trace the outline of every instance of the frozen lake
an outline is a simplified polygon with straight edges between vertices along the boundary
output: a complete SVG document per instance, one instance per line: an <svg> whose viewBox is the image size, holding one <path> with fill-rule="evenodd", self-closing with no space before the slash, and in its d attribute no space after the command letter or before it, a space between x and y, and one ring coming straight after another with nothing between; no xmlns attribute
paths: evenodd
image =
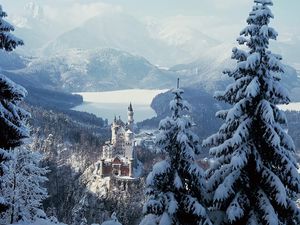
<svg viewBox="0 0 300 225"><path fill-rule="evenodd" d="M102 92L85 92L75 93L82 96L84 103L72 109L74 110L92 113L103 118L107 118L112 123L114 116L121 116L122 121L127 121L127 109L131 101L134 111L134 116L135 122L139 122L145 119L154 117L156 114L150 105L154 97L159 94L169 90L155 90L133 89L127 90L114 91Z"/></svg>
<svg viewBox="0 0 300 225"><path fill-rule="evenodd" d="M300 102L294 102L292 103L291 103L287 105L278 105L278 106L281 110L288 111L300 111Z"/></svg>

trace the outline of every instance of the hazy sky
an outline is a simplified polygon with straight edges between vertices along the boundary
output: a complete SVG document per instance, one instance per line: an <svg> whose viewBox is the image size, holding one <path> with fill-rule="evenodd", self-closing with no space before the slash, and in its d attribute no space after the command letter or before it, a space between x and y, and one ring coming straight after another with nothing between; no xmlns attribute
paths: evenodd
<svg viewBox="0 0 300 225"><path fill-rule="evenodd" d="M55 0L35 0L35 2L43 7L46 15L54 20L58 20L65 21L66 27L72 27L101 12L109 10L118 10L136 17L140 19L151 18L155 18L161 20L168 20L176 18L178 21L182 20L191 25L216 38L226 40L235 38L240 30L244 27L246 18L253 4L253 0L147 0ZM295 35L300 36L300 0L273 0L274 4L272 8L275 15L275 22L273 24L280 34L282 39L288 38ZM2 5L9 15L15 15L20 14L24 11L23 8L26 3L31 2L30 0L2 0Z"/></svg>

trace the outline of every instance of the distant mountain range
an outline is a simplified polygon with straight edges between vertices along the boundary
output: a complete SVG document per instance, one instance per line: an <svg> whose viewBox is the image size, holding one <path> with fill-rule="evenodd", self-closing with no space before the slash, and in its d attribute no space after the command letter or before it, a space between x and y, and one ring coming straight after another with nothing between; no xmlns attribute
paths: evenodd
<svg viewBox="0 0 300 225"><path fill-rule="evenodd" d="M201 31L197 29L190 27L185 24L178 21L169 21L165 23L153 20L145 22L135 18L123 12L104 12L88 20L69 30L63 30L63 23L56 24L44 15L43 7L35 3L31 2L25 5L24 14L12 19L16 27L16 35L24 39L26 45L17 50L23 54L39 56L42 55L47 56L56 54L73 48L86 50L104 48L112 48L127 52L144 57L153 64L163 66L170 66L182 63L188 63L197 59L208 52L210 48L218 46L220 42L210 37Z"/></svg>
<svg viewBox="0 0 300 225"><path fill-rule="evenodd" d="M76 49L66 50L64 52L51 57L43 57L37 58L21 57L15 53L5 54L0 54L2 72L16 82L24 86L63 92L106 91L137 88L154 89L166 89L174 87L177 77L181 78L181 85L185 87L190 87L204 90L211 94L218 90L223 90L230 81L227 76L222 75L222 71L233 66L235 63L223 55L216 58L209 56L188 64L182 64L174 66L168 69L161 68L153 65L143 57L131 54L127 52L109 48L94 50L80 50ZM283 83L289 90L294 101L300 101L300 80L296 71L293 67L286 66L286 72L283 76Z"/></svg>
<svg viewBox="0 0 300 225"><path fill-rule="evenodd" d="M186 63L198 58L204 52L213 47L217 46L219 42L211 38L200 31L183 25L171 23L160 25L162 24L151 25L143 23L133 17L123 13L106 13L92 18L81 25L71 30L64 33L46 45L43 51L46 54L51 54L74 48L85 49L105 48L107 47L125 51L145 57L151 62L157 65L174 65L180 63Z"/></svg>
<svg viewBox="0 0 300 225"><path fill-rule="evenodd" d="M101 12L97 16L85 21L70 29L66 29L63 22L61 23L54 22L45 15L43 7L35 3L30 2L25 5L24 11L24 15L19 15L12 19L16 27L16 35L24 39L26 45L17 50L23 54L39 56L43 55L47 57L62 53L71 49L94 50L94 49L111 48L141 56L145 58L154 65L158 65L164 67L170 67L179 64L188 64L194 61L205 58L219 58L223 56L229 57L231 49L233 45L227 45L209 36L202 30L190 25L181 18L171 18L167 20L148 19L142 21L121 11ZM286 63L300 70L300 57L298 53L300 49L300 37L295 36L290 38L284 38L272 43L272 48L275 52L283 55Z"/></svg>
<svg viewBox="0 0 300 225"><path fill-rule="evenodd" d="M28 88L45 89L52 91L68 92L98 91L137 88L172 88L178 76L181 80L181 86L204 90L211 94L215 91L224 89L230 80L221 73L226 67L232 67L234 62L230 61L231 44L223 44L200 31L189 26L180 19L163 22L154 20L141 21L120 11L102 13L65 32L60 24L52 24L45 15L42 7L34 3L29 3L25 6L24 15L18 17L13 20L17 27L16 34L25 40L25 47L18 50L23 54L35 56L23 56L13 53L7 55L0 52L0 65L2 72L15 81ZM276 52L284 54L284 58L299 70L298 66L300 61L296 53L299 37L277 43L272 46ZM283 78L283 83L289 90L294 101L300 101L300 82L296 70L287 65L286 74ZM290 51L293 47L295 51Z"/></svg>
<svg viewBox="0 0 300 225"><path fill-rule="evenodd" d="M164 88L174 84L176 77L176 73L168 70L161 69L153 65L144 58L126 52L113 49L101 49L99 50L69 50L59 55L47 58L46 57L29 60L25 67L12 70L4 71L5 74L13 80L25 86L31 86L54 90L70 92L97 91L137 88Z"/></svg>
<svg viewBox="0 0 300 225"><path fill-rule="evenodd" d="M236 62L231 60L229 57L225 57L221 54L219 58L214 58L201 59L189 64L177 65L169 69L176 73L180 77L184 78L184 85L195 88L201 88L207 91L212 94L216 91L220 90L224 90L228 84L232 82L232 80L222 73L225 69L234 68ZM285 71L281 77L282 81L282 85L289 91L291 100L294 101L300 101L300 75L295 68L285 65Z"/></svg>

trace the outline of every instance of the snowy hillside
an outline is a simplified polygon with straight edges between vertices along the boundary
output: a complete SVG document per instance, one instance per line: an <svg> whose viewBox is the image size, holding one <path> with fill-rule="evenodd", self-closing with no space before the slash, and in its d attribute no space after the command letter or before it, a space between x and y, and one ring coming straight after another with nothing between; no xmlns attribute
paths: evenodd
<svg viewBox="0 0 300 225"><path fill-rule="evenodd" d="M0 70L15 70L25 68L28 63L30 62L30 58L21 56L21 55L14 53L15 52L6 53L2 51L0 51Z"/></svg>
<svg viewBox="0 0 300 225"><path fill-rule="evenodd" d="M47 89L71 92L81 92L104 91L139 88L140 89L167 89L172 88L177 77L181 78L181 85L186 87L203 88L212 94L217 90L221 90L225 88L230 79L222 74L223 69L232 67L232 62L227 54L222 54L222 52L231 52L232 45L220 45L213 48L205 58L202 57L192 63L176 65L169 69L161 68L152 64L147 60L140 56L131 54L127 52L109 48L93 50L88 50L70 49L64 52L51 57L29 58L20 57L18 54L0 55L1 61L0 65L4 71L2 72L16 82L21 83L26 87L32 86ZM282 78L285 86L289 90L292 101L300 101L300 79L296 70L287 65L285 74ZM14 67L9 63L14 61ZM218 57L214 56L219 52Z"/></svg>
<svg viewBox="0 0 300 225"><path fill-rule="evenodd" d="M151 23L136 18L119 10L111 10L104 12L98 12L96 16L91 16L91 18L83 21L66 29L67 24L57 22L49 12L47 5L40 5L35 2L30 2L25 4L22 14L10 16L13 23L17 28L16 34L25 40L26 45L17 50L27 55L32 55L39 56L43 54L46 56L70 49L75 48L85 49L83 50L98 48L114 48L140 55L146 58L154 64L165 66L170 66L181 63L187 63L196 59L210 48L216 46L220 43L201 31L186 25L185 23L180 22L180 17L176 20L164 21L152 21ZM84 33L85 37L81 38Z"/></svg>
<svg viewBox="0 0 300 225"><path fill-rule="evenodd" d="M212 52L205 57L207 58L200 58L192 63L186 64L177 65L170 68L170 72L171 71L175 72L188 82L189 80L188 86L197 87L201 87L212 93L216 90L223 89L228 81L228 77L222 76L222 71L227 67L232 67L232 62L228 56L224 57L223 54L220 54L219 57L214 57ZM227 46L220 46L214 51L219 51L225 49L231 49Z"/></svg>
<svg viewBox="0 0 300 225"><path fill-rule="evenodd" d="M46 57L34 59L30 62L26 68L19 70L11 71L5 74L15 81L21 83L25 86L36 86L44 88L74 92L112 90L134 88L164 88L174 83L176 79L176 74L166 70L160 69L148 62L145 58L131 54L126 52L113 49L105 49L95 50L70 50L52 57Z"/></svg>
<svg viewBox="0 0 300 225"><path fill-rule="evenodd" d="M25 45L20 48L16 51L26 55L37 55L41 48L52 39L56 38L59 34L63 32L62 29L61 24L53 24L45 15L43 7L32 1L33 2L28 2L24 5L22 14L14 15L11 16L12 23L17 27L15 34L19 36L25 41Z"/></svg>
<svg viewBox="0 0 300 225"><path fill-rule="evenodd" d="M38 220L32 223L28 222L22 222L15 224L11 224L14 225L67 225L63 223L52 222L49 220L38 219Z"/></svg>
<svg viewBox="0 0 300 225"><path fill-rule="evenodd" d="M148 36L147 31L143 25L143 24L134 18L128 15L116 12L110 12L92 18L81 25L71 30L66 32L50 43L45 47L44 51L46 54L59 52L63 50L75 48L86 49L94 49L95 47L100 48L106 48L106 47L118 49L136 54L145 56L157 54L154 49L156 49L164 46L159 46ZM84 33L84 38L81 37Z"/></svg>
<svg viewBox="0 0 300 225"><path fill-rule="evenodd" d="M44 53L51 54L72 48L92 49L96 46L99 48L107 47L114 48L140 55L146 58L152 63L159 65L166 66L190 62L196 59L211 47L217 46L219 42L211 38L200 31L187 27L182 24L172 22L161 24L149 24L142 22L135 18L124 13L118 12L111 12L102 14L92 18L81 25L61 35L50 43L44 49ZM82 38L82 34L85 34L85 38Z"/></svg>
<svg viewBox="0 0 300 225"><path fill-rule="evenodd" d="M213 94L216 90L223 90L231 80L223 74L224 69L232 68L233 62L229 57L221 53L225 50L230 53L231 45L220 45L212 49L213 51L205 58L201 58L197 60L192 63L183 65L177 65L169 69L174 72L180 76L184 81L186 86L197 88L201 87ZM284 73L281 77L282 81L284 87L288 89L292 101L300 101L300 80L299 73L292 67L286 64ZM218 57L213 56L218 52L220 52Z"/></svg>
<svg viewBox="0 0 300 225"><path fill-rule="evenodd" d="M222 47L224 38L220 35L220 40L211 37L212 34L202 28L200 19L196 17L192 20L188 20L183 16L178 15L167 19L143 19L132 16L121 10L98 11L94 17L94 11L87 19L68 27L67 22L63 23L58 23L54 13L49 15L49 7L46 5L40 5L35 2L27 2L24 6L22 14L14 15L10 18L17 28L15 33L24 39L26 45L18 49L18 51L28 55L39 55L43 53L47 56L74 48L79 48L84 50L98 48L114 48L142 56L155 65L166 66L171 66L184 63L185 64L189 63L212 54L216 57L223 54L228 54L228 51ZM299 57L297 53L300 47L299 42L299 37L295 36L291 37L280 37L279 41L271 47L276 51L283 55L287 63L299 69ZM220 51L214 51L217 47Z"/></svg>
<svg viewBox="0 0 300 225"><path fill-rule="evenodd" d="M191 26L184 21L180 15L176 17L161 21L150 19L146 21L146 24L150 37L154 38L155 40L163 43L163 45L168 47L169 59L172 59L171 65L186 63L189 63L199 58L208 55L211 49L220 45L220 41L216 40L204 33L205 31L199 29L201 28L195 28Z"/></svg>
<svg viewBox="0 0 300 225"><path fill-rule="evenodd" d="M93 164L84 171L78 179L78 187L71 187L72 191L72 197L76 203L72 211L72 218L82 217L82 215L85 215L87 220L92 222L87 224L95 223L100 224L107 220L113 212L116 212L122 224L137 224L142 214L142 204L144 196L143 195L144 190L143 185L144 185L143 180L129 181L125 186L126 180L119 180L118 178L110 177L101 178L97 173L97 164Z"/></svg>
<svg viewBox="0 0 300 225"><path fill-rule="evenodd" d="M300 71L300 53L299 55L300 49L300 37L298 36L291 36L289 37L283 38L279 40L280 41L272 46L272 47L274 50L275 51L282 55L285 62L286 62L297 70Z"/></svg>

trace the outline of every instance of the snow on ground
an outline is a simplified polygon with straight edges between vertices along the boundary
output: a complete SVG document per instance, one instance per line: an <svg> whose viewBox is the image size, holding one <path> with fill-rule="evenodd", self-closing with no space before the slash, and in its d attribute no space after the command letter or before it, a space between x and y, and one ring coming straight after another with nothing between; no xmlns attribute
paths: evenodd
<svg viewBox="0 0 300 225"><path fill-rule="evenodd" d="M94 174L93 177L93 179L88 179L90 178L86 177L87 185L86 187L88 191L97 195L98 197L103 198L107 196L109 188L111 187L109 185L110 181L110 177L101 178L100 176Z"/></svg>
<svg viewBox="0 0 300 225"><path fill-rule="evenodd" d="M150 106L152 101L155 96L169 90L157 90L135 89L124 90L103 92L85 92L75 93L82 96L84 103L72 109L74 110L81 111L92 113L103 118L107 118L112 123L114 116L121 116L122 120L127 121L127 108L130 102L132 103L134 111L134 116L135 122L138 122L156 115L152 108Z"/></svg>
<svg viewBox="0 0 300 225"><path fill-rule="evenodd" d="M48 221L50 220L39 219L33 223L26 222L22 222L15 224L11 224L14 225L65 225L67 224L59 223L55 223Z"/></svg>
<svg viewBox="0 0 300 225"><path fill-rule="evenodd" d="M278 105L279 108L284 111L300 111L300 102L293 102L295 103L291 103L287 105Z"/></svg>

